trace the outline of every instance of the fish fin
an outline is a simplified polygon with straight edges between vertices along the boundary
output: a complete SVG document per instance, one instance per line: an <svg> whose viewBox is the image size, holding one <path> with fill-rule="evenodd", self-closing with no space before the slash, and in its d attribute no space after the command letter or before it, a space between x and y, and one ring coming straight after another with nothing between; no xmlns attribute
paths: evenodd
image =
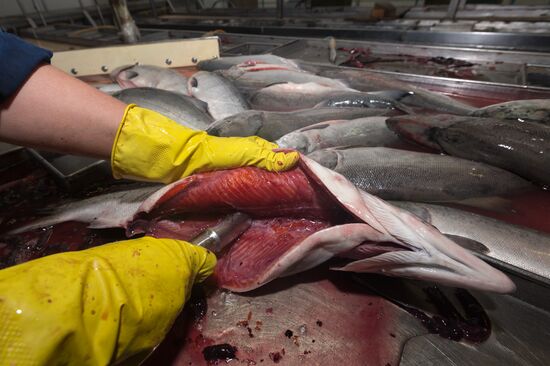
<svg viewBox="0 0 550 366"><path fill-rule="evenodd" d="M351 262L341 267L332 267L333 270L357 272L360 273L366 272L371 273L378 273L387 274L386 272L390 270L394 271L400 268L404 268L409 267L414 268L419 263L423 263L422 255L417 252L409 251L399 251L393 252L384 253L380 255Z"/></svg>
<svg viewBox="0 0 550 366"><path fill-rule="evenodd" d="M6 235L13 235L30 231L41 228L52 226L65 221L70 221L60 217L52 216L47 216L49 217L42 218L34 221L30 223L16 228L7 232Z"/></svg>
<svg viewBox="0 0 550 366"><path fill-rule="evenodd" d="M457 244L466 249L475 253L482 254L486 254L490 252L489 248L483 244L475 240L461 236L457 235L447 234L443 234Z"/></svg>
<svg viewBox="0 0 550 366"><path fill-rule="evenodd" d="M479 198L473 198L465 199L457 201L452 201L452 203L470 207L477 208L498 213L510 213L513 209L513 202L509 199L504 198L500 197L481 197Z"/></svg>

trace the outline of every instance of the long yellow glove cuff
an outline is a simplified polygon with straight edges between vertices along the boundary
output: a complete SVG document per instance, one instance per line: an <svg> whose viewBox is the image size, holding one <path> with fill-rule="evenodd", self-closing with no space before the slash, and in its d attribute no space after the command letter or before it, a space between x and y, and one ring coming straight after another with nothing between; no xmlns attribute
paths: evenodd
<svg viewBox="0 0 550 366"><path fill-rule="evenodd" d="M193 284L203 280L212 273L216 260L213 254L201 248L181 241L145 237L137 239L119 242L78 252L67 252L38 259L0 271L0 365L103 365L129 359L136 360L142 358L163 339L189 295Z"/></svg>
<svg viewBox="0 0 550 366"><path fill-rule="evenodd" d="M297 152L285 153L272 151L276 145L258 137L219 137L209 136L206 132L189 129L153 111L132 105L128 105L115 139L111 156L112 169L114 177L169 183L194 173L245 166L254 166L271 171L282 171L291 168L297 161L299 157Z"/></svg>

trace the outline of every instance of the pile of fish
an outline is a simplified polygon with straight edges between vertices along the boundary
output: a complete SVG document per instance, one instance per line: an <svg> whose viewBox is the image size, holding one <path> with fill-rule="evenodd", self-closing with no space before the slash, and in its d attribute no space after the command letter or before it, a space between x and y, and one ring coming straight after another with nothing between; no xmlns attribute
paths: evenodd
<svg viewBox="0 0 550 366"><path fill-rule="evenodd" d="M17 230L22 231L66 221L88 222L91 228L125 227L128 236L145 233L152 236L190 240L207 228L218 224L228 212L242 212L252 217L252 223L219 259L215 274L220 286L235 291L248 291L259 287L276 278L304 271L336 256L349 259L349 263L336 269L343 271L380 273L386 275L431 280L450 285L506 293L514 290L515 286L507 276L476 257L415 216L357 188L339 174L303 156L297 167L287 172L275 173L249 167L193 175L161 188L149 187L101 196L59 207L54 215Z"/></svg>
<svg viewBox="0 0 550 366"><path fill-rule="evenodd" d="M140 233L188 240L201 231L219 222L224 214L235 211L244 212L253 218L253 223L220 258L216 273L220 285L236 291L248 291L279 277L301 272L333 257L345 258L347 262L338 270L381 273L386 275L425 279L456 286L508 293L515 287L506 276L475 257L463 246L478 254L550 279L550 256L539 254L550 250L550 235L435 204L444 202L476 205L476 200L540 190L550 184L550 104L546 100L512 101L478 109L444 95L368 71L313 66L271 55L252 55L204 61L198 64L200 71L187 78L168 69L137 65L117 69L112 76L123 89L113 94L121 100L156 110L183 125L219 136L259 136L277 143L280 147L299 150L303 155L298 167L282 174L270 173L253 168L197 174L165 187L153 187L103 196L59 207L55 215L19 229L21 231L70 220L88 222L92 228L124 227L129 237Z"/></svg>

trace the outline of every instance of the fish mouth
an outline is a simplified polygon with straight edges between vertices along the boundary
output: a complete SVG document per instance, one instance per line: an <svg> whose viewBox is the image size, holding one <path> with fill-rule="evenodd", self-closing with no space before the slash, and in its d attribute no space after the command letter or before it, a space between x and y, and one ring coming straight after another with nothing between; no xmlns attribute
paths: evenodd
<svg viewBox="0 0 550 366"><path fill-rule="evenodd" d="M111 71L109 75L112 80L116 81L119 77L119 75L135 66L136 66L136 64L132 64L130 65L124 65L116 68L112 71Z"/></svg>

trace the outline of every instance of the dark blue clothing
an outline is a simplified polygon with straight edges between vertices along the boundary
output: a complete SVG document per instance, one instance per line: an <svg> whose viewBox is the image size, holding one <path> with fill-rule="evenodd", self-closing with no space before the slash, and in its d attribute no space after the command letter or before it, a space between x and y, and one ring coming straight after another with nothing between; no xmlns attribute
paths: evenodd
<svg viewBox="0 0 550 366"><path fill-rule="evenodd" d="M11 34L0 31L0 101L4 100L16 92L21 85L25 82L28 77L40 63L49 62L52 56L52 52L30 44Z"/></svg>

